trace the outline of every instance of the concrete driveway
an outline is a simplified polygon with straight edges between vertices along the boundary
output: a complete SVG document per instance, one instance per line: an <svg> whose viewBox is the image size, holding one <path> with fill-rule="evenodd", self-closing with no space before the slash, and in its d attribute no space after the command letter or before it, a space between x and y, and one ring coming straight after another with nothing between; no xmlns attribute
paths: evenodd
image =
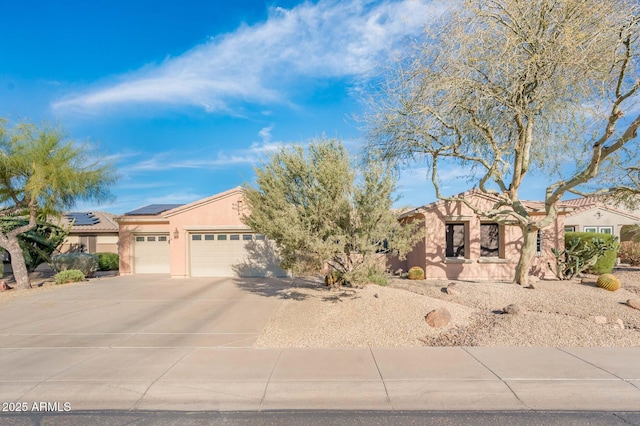
<svg viewBox="0 0 640 426"><path fill-rule="evenodd" d="M0 402L4 405L11 402L0 415L22 408L32 412L41 401L51 411L65 411L65 403L74 411L80 409L130 409L140 405L152 385L168 372L182 366L188 369L187 375L199 381L210 366L227 372L231 363L251 371L253 344L270 317L282 302L279 292L289 286L287 281L275 279L230 279L224 278L172 279L167 275L141 275L98 279L85 284L63 286L0 302ZM222 384L222 394L226 393L227 384ZM177 389L171 389L168 395L173 395Z"/></svg>
<svg viewBox="0 0 640 426"><path fill-rule="evenodd" d="M282 301L278 293L289 285L286 281L274 279L241 279L219 278L172 279L166 275L139 275L99 279L86 284L63 287L0 303L0 348L90 348L119 347L142 348L251 347L272 314Z"/></svg>

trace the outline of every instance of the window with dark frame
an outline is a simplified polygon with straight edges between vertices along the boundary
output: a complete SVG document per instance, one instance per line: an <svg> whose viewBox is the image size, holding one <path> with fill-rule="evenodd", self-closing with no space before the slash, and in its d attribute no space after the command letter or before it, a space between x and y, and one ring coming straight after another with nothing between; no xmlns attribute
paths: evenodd
<svg viewBox="0 0 640 426"><path fill-rule="evenodd" d="M500 257L500 226L496 223L482 223L480 226L480 244L481 248L480 257Z"/></svg>
<svg viewBox="0 0 640 426"><path fill-rule="evenodd" d="M465 244L466 240L465 225L464 223L446 223L446 252L445 256L452 258L465 257Z"/></svg>

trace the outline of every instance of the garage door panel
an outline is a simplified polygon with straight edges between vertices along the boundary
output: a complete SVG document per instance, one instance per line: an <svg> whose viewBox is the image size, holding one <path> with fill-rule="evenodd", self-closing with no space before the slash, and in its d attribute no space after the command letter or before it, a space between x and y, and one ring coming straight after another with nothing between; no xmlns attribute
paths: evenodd
<svg viewBox="0 0 640 426"><path fill-rule="evenodd" d="M170 267L169 261L170 257L169 242L168 234L158 234L154 235L139 235L134 237L134 273L140 274L151 273L170 273Z"/></svg>
<svg viewBox="0 0 640 426"><path fill-rule="evenodd" d="M246 277L287 276L278 265L278 259L272 244L265 240L252 234L192 234L190 240L190 272L193 277L233 277L237 276Z"/></svg>

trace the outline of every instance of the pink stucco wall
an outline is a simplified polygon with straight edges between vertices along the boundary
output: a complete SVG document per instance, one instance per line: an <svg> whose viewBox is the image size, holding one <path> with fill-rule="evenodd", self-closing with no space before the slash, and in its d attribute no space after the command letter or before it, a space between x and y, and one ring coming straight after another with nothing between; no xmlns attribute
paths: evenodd
<svg viewBox="0 0 640 426"><path fill-rule="evenodd" d="M423 242L419 243L408 256L403 268L405 271L414 266L423 267L427 279L493 280L502 280L509 281L513 279L522 243L522 235L518 226L500 225L500 254L498 258L480 256L480 224L492 222L488 220L482 220L467 206L461 202L454 203L439 203L421 212L419 216L424 219L423 232L425 237ZM555 224L542 230L542 252L534 258L530 274L543 278L550 278L554 276L547 266L547 262L554 263L555 258L551 250L554 246L560 248L564 246L563 224L564 216L560 215ZM466 223L465 234L465 259L446 258L446 223ZM480 208L487 208L494 202L471 194L473 204Z"/></svg>
<svg viewBox="0 0 640 426"><path fill-rule="evenodd" d="M242 190L232 190L182 207L173 211L168 214L171 243L170 250L171 263L170 267L172 277L187 277L189 231L202 230L221 231L239 229L250 229L240 221L243 214L247 214L242 197ZM174 230L179 232L179 239L174 239Z"/></svg>
<svg viewBox="0 0 640 426"><path fill-rule="evenodd" d="M128 275L133 273L131 261L132 251L132 246L134 235L138 234L157 233L169 233L169 221L161 217L153 216L131 216L123 219L119 218L119 248L119 273L122 275Z"/></svg>
<svg viewBox="0 0 640 426"><path fill-rule="evenodd" d="M242 189L235 188L225 192L160 214L156 216L124 216L117 219L119 223L120 255L120 274L125 275L133 273L131 261L133 239L136 234L153 233L169 233L170 253L170 273L172 277L184 277L188 275L187 271L189 232L197 230L202 231L216 231L250 229L241 222L241 216L247 212L242 201ZM178 234L176 239L175 233L177 229Z"/></svg>

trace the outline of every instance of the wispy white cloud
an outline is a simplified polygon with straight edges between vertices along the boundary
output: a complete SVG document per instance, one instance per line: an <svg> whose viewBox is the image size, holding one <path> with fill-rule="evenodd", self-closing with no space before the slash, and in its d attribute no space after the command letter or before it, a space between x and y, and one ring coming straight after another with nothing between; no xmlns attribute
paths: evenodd
<svg viewBox="0 0 640 426"><path fill-rule="evenodd" d="M442 2L433 3L427 0L385 0L374 2L367 0L321 0L316 3L306 2L289 10L278 8L270 9L267 20L251 26L242 26L233 32L215 37L178 57L167 59L159 65L151 65L130 74L119 77L117 81L71 95L54 103L53 107L59 110L92 111L127 104L190 105L201 107L208 111L229 111L238 101L261 104L289 102L291 81L297 78L347 78L368 75L405 37L418 34L430 17L441 14L446 4Z"/></svg>
<svg viewBox="0 0 640 426"><path fill-rule="evenodd" d="M253 143L247 148L232 149L218 152L214 156L209 153L188 151L180 151L174 150L155 153L141 161L134 162L127 165L123 165L122 169L127 173L165 171L179 169L215 169L226 168L239 165L256 165L267 156L284 146L285 142L272 141L271 133L273 125L261 129L258 133L259 140Z"/></svg>
<svg viewBox="0 0 640 426"><path fill-rule="evenodd" d="M179 151L166 151L157 153L146 159L126 167L127 173L138 172L142 172L165 171L179 169L190 169L221 168L241 164L251 164L255 160L257 156L248 156L241 152L229 154L219 152L216 156L210 158L194 157L183 158L184 153Z"/></svg>

